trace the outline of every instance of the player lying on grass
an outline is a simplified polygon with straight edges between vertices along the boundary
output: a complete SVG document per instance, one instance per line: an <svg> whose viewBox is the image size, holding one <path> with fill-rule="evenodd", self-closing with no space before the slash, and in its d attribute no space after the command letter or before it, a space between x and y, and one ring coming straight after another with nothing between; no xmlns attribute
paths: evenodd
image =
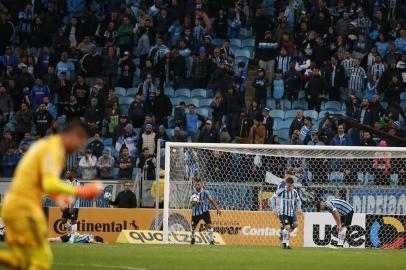
<svg viewBox="0 0 406 270"><path fill-rule="evenodd" d="M62 133L45 138L35 143L24 156L17 166L10 188L5 197L1 213L7 231L6 242L11 251L0 250L0 264L16 269L29 270L46 270L51 269L52 259L52 253L48 241L47 222L42 207L42 200L45 194L49 194L55 198L62 198L66 203L68 196L62 197L63 194L90 199L97 197L101 191L101 185L97 183L92 183L85 186L76 187L65 184L59 178L65 163L65 155L79 150L85 146L88 136L87 128L79 121L75 121L68 124Z"/></svg>
<svg viewBox="0 0 406 270"><path fill-rule="evenodd" d="M85 243L96 244L100 244L104 242L102 237L89 234L79 234L77 231L77 224L72 224L68 221L65 225L65 226L69 231L70 232L66 234L61 236L52 238L48 238L48 241L54 243L68 243L72 244L77 243Z"/></svg>
<svg viewBox="0 0 406 270"><path fill-rule="evenodd" d="M294 181L292 177L287 177L285 181L286 183L285 187L282 191L278 193L279 207L279 218L281 222L282 226L282 247L285 249L292 249L289 245L289 241L290 235L294 227L294 217L297 216L297 212L301 210L301 200L299 195L296 189L294 189Z"/></svg>
<svg viewBox="0 0 406 270"><path fill-rule="evenodd" d="M321 201L318 206L320 210L326 210L332 214L335 221L338 234L338 240L337 247L343 247L346 237L347 227L351 225L352 221L353 213L354 213L352 205L347 202L343 200L337 199L333 199L325 201Z"/></svg>
<svg viewBox="0 0 406 270"><path fill-rule="evenodd" d="M221 216L221 212L217 204L212 196L208 190L203 189L203 185L201 179L197 178L194 184L194 189L191 198L197 195L198 199L196 202L191 201L192 211L192 229L191 244L194 245L195 243L195 231L198 224L200 220L204 221L208 229L208 234L209 240L211 245L214 245L214 241L213 236L214 231L209 210L210 210L210 204L217 210L217 214Z"/></svg>

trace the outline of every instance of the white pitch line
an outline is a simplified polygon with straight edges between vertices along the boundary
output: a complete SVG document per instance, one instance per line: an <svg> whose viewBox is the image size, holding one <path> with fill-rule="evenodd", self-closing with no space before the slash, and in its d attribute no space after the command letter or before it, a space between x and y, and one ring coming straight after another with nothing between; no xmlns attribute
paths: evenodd
<svg viewBox="0 0 406 270"><path fill-rule="evenodd" d="M79 267L89 267L105 269L113 269L132 270L146 270L148 269L135 267L123 266L111 266L96 264L84 264L66 263L54 263L54 265L59 266Z"/></svg>

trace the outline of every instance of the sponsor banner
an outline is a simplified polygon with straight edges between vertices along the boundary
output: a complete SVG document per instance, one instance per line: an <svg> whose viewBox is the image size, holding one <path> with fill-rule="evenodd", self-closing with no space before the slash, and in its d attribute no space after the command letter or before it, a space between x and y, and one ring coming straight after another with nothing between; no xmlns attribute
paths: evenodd
<svg viewBox="0 0 406 270"><path fill-rule="evenodd" d="M278 218L274 213L267 211L222 211L222 216L217 216L215 211L211 211L212 222L215 232L219 233L224 241L226 245L269 245L280 246L279 234L281 225ZM99 235L109 242L114 242L122 230L147 230L160 231L163 227L163 222L162 211L157 215L155 209L121 209L81 208L79 212L78 221L78 229L79 233L83 233ZM191 210L171 210L169 217L169 225L170 231L190 231L191 214ZM59 208L49 208L49 227L50 237L55 237L67 233L64 227L61 223L61 212ZM303 215L301 212L298 217L298 227L291 233L291 246L303 246ZM200 223L197 227L197 232L203 232L207 230L205 224Z"/></svg>
<svg viewBox="0 0 406 270"><path fill-rule="evenodd" d="M142 244L163 244L163 231L141 230L123 230L119 235L116 242L119 243ZM179 231L177 232L170 232L168 237L171 244L190 244L191 238L191 231ZM195 240L197 245L209 245L210 241L207 232L196 232L195 235ZM213 233L213 239L216 245L226 245L219 233Z"/></svg>
<svg viewBox="0 0 406 270"><path fill-rule="evenodd" d="M406 194L404 190L394 189L355 189L350 191L349 202L354 206L354 212L391 215L400 214L406 214Z"/></svg>
<svg viewBox="0 0 406 270"><path fill-rule="evenodd" d="M380 248L391 249L406 249L406 216L394 215L366 215L366 226L367 230L366 245L368 247Z"/></svg>
<svg viewBox="0 0 406 270"><path fill-rule="evenodd" d="M337 244L338 238L337 230L333 216L329 213L305 213L304 222L304 247L329 247ZM366 220L365 214L360 214L354 213L352 221L352 225L347 228L347 238L344 247L359 248L365 248L366 230L365 228Z"/></svg>

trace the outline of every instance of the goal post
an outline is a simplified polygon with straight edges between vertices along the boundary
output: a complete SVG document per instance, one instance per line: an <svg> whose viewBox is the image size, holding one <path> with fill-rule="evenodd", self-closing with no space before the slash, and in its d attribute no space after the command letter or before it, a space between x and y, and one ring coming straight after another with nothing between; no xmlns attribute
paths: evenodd
<svg viewBox="0 0 406 270"><path fill-rule="evenodd" d="M271 207L270 200L278 185L286 175L292 175L302 200L302 210L297 217L298 226L291 234L293 246L326 247L337 243L337 234L333 217L328 212L319 212L316 206L319 201L334 198L346 200L354 206L354 214L351 225L347 231L346 245L350 247L394 248L406 248L406 148L319 146L283 145L213 144L167 142L165 150L165 170L163 228L163 243L170 243L170 235L174 232L191 230L191 212L189 200L196 177L202 179L205 189L209 190L222 210L222 215L218 216L211 210L211 217L214 228L226 245L265 245L276 246L280 245L279 237L280 223L277 215ZM200 223L195 231L205 231L205 225ZM203 235L201 241L206 242Z"/></svg>

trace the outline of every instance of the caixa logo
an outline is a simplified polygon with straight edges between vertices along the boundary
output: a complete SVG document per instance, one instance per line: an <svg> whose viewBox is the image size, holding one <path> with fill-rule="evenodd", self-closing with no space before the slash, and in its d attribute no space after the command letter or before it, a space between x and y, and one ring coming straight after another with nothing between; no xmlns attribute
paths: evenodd
<svg viewBox="0 0 406 270"><path fill-rule="evenodd" d="M336 245L338 242L338 234L336 226L328 225L324 225L324 236L320 235L321 229L319 224L313 224L313 241L315 245L320 246ZM347 235L346 242L349 246L354 247L359 247L365 244L365 236L366 232L364 228L360 226L356 225L352 225L347 228Z"/></svg>

